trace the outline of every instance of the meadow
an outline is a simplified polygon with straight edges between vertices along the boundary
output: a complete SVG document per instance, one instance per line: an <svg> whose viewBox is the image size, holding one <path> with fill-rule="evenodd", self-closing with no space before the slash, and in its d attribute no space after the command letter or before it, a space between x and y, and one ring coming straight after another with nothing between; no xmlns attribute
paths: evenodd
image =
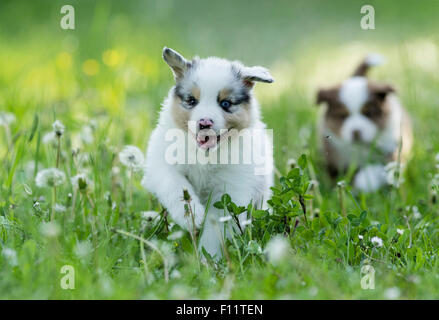
<svg viewBox="0 0 439 320"><path fill-rule="evenodd" d="M0 9L0 299L435 299L439 298L439 125L439 26L437 1L369 1L376 9L376 30L360 29L362 1L171 1L70 1L75 8L75 30L60 29L62 1L39 1L29 2L1 1ZM218 263L208 259L206 264L201 263L195 251L190 234L172 223L158 201L141 187L142 173L124 165L118 154L129 144L145 150L163 100L173 81L171 72L160 56L163 46L174 48L188 57L213 55L269 68L276 81L272 84L257 84L255 90L267 127L273 129L275 162L278 173L274 195L269 212L233 206L233 195L225 196L219 205L232 212L246 210L253 221L242 234L237 232L226 244L227 257ZM357 194L349 186L349 177L339 177L340 183L332 183L325 170L317 139L316 124L321 108L315 104L317 88L341 81L351 73L361 59L373 51L386 57L387 63L371 71L371 77L393 84L413 121L415 144L401 183L371 194ZM74 269L74 288L63 289L66 264ZM361 282L366 270L373 270L374 289L362 289ZM50 168L58 168L64 176L42 181L41 171Z"/></svg>

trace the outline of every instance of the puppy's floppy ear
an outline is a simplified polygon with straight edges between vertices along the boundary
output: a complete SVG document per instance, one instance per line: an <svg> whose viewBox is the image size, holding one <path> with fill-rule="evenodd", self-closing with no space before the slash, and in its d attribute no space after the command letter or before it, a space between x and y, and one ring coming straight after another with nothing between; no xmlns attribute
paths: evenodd
<svg viewBox="0 0 439 320"><path fill-rule="evenodd" d="M274 82L274 79L266 68L260 66L246 67L244 66L240 68L239 72L240 76L243 80L247 86L252 87L256 81L261 82L270 83Z"/></svg>
<svg viewBox="0 0 439 320"><path fill-rule="evenodd" d="M391 93L395 92L395 90L392 85L387 84L373 83L369 83L369 90L372 96L376 98L381 101L385 101L384 100L390 92Z"/></svg>
<svg viewBox="0 0 439 320"><path fill-rule="evenodd" d="M338 95L338 88L332 88L330 89L319 89L317 95L316 100L316 104L319 105L324 102L328 102L336 100Z"/></svg>
<svg viewBox="0 0 439 320"><path fill-rule="evenodd" d="M172 70L175 78L177 80L182 78L187 69L191 67L192 63L191 62L186 60L183 56L174 50L166 47L164 47L163 52L163 58L164 60L169 66Z"/></svg>

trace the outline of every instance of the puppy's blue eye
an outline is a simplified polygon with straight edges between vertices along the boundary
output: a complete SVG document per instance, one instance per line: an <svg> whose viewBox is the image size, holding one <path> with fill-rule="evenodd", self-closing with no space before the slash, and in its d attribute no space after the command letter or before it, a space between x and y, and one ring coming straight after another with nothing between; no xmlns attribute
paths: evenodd
<svg viewBox="0 0 439 320"><path fill-rule="evenodd" d="M225 109L227 109L231 107L231 102L227 100L224 100L220 101L220 106Z"/></svg>

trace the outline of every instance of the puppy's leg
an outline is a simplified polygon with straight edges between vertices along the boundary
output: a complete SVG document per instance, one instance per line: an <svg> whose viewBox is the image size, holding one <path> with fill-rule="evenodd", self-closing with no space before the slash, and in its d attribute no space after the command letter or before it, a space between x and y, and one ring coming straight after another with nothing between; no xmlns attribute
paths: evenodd
<svg viewBox="0 0 439 320"><path fill-rule="evenodd" d="M209 213L206 219L199 243L200 253L203 247L214 259L220 259L222 256L222 250L221 243L224 239L223 234L223 224L219 222L217 214L210 211L209 209Z"/></svg>
<svg viewBox="0 0 439 320"><path fill-rule="evenodd" d="M232 232L239 233L240 229L237 225L234 219L229 220L226 222L220 222L219 218L224 216L224 209L218 209L214 207L210 207L208 212L199 244L200 250L203 248L215 259L220 259L223 255L221 242L225 242L224 231L226 234L226 238L231 240ZM229 185L226 192L232 196L232 201L239 206L247 206L252 200L250 192L243 192L243 188L238 185L235 187ZM245 227L242 223L246 218L247 213L245 212L238 217L241 229L243 231ZM221 197L212 198L212 203L220 201Z"/></svg>
<svg viewBox="0 0 439 320"><path fill-rule="evenodd" d="M189 181L179 172L172 166L157 163L150 166L147 165L145 175L142 181L142 185L156 196L164 207L166 208L174 221L181 226L188 229L192 224L191 218L185 216L183 197L183 190L186 189L191 197L191 207L194 214L196 228L200 227L204 218L205 210ZM154 168L150 170L149 168Z"/></svg>
<svg viewBox="0 0 439 320"><path fill-rule="evenodd" d="M386 176L385 171L383 165L368 165L363 168L356 173L354 180L354 187L358 190L364 192L373 192L377 190L381 187L386 183Z"/></svg>

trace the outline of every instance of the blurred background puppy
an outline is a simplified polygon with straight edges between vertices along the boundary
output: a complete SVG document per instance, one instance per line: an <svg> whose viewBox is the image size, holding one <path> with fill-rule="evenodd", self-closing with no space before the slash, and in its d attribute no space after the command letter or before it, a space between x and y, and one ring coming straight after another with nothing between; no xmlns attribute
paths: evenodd
<svg viewBox="0 0 439 320"><path fill-rule="evenodd" d="M387 182L386 169L386 164L393 162L402 163L406 160L412 145L412 131L410 118L399 101L392 86L388 84L380 83L368 79L367 74L371 66L380 65L384 61L381 56L374 54L368 56L356 69L352 76L340 84L329 88L319 90L317 96L317 104L325 103L325 108L319 123L319 131L325 158L330 175L334 177L342 173L346 173L350 167L356 172L352 182L356 189L365 192L375 191Z"/></svg>

